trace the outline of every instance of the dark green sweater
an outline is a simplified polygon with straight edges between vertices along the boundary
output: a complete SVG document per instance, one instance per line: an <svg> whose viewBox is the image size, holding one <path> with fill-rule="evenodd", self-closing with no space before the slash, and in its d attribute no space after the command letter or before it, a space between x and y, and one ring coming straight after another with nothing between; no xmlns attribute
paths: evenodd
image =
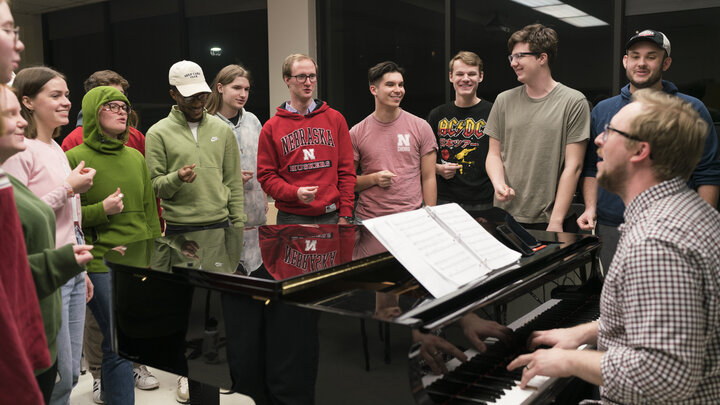
<svg viewBox="0 0 720 405"><path fill-rule="evenodd" d="M56 362L57 352L57 344L56 340L61 324L62 303L60 287L83 270L76 262L71 243L55 250L55 216L52 208L33 194L28 188L15 178L8 174L7 175L13 187L15 200L23 230L27 252L43 319L50 357L52 363ZM36 370L37 375L45 370Z"/></svg>

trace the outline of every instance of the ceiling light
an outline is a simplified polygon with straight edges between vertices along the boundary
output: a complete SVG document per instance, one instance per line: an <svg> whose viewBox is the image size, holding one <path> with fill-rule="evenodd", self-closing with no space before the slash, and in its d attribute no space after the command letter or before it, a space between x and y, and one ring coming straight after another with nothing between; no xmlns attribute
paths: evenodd
<svg viewBox="0 0 720 405"><path fill-rule="evenodd" d="M564 4L559 0L510 0L512 1L532 8L536 7L552 5L559 5Z"/></svg>
<svg viewBox="0 0 720 405"><path fill-rule="evenodd" d="M605 26L609 24L595 17L588 15L585 16L563 18L560 19L574 26L583 28L588 27Z"/></svg>
<svg viewBox="0 0 720 405"><path fill-rule="evenodd" d="M584 16L588 15L582 11L575 8L566 4L561 5L556 5L540 7L534 8L534 10L547 14L560 19L564 18Z"/></svg>

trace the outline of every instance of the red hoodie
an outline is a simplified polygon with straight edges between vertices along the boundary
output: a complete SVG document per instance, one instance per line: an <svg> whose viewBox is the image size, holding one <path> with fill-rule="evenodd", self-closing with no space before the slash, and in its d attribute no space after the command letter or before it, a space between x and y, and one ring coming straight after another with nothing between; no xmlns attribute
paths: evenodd
<svg viewBox="0 0 720 405"><path fill-rule="evenodd" d="M278 209L295 215L317 216L338 210L340 216L352 216L356 179L353 161L353 154L347 124L343 116L320 100L316 100L317 108L306 116L290 112L282 106L277 108L277 114L265 123L260 134L257 164L257 177L264 191L275 199L275 204ZM315 198L309 205L299 201L297 194L299 187L318 186Z"/></svg>

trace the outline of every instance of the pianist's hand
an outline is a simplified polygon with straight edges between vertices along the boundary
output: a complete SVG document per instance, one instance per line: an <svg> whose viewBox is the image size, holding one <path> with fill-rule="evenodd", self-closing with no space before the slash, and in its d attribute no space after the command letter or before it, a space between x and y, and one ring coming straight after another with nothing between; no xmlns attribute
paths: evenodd
<svg viewBox="0 0 720 405"><path fill-rule="evenodd" d="M425 360L426 364L430 367L433 373L438 374L444 374L448 372L443 355L447 354L452 356L463 362L467 362L467 356L460 350L452 344L443 338L435 335L422 333L414 329L412 333L414 341L421 343L420 350L421 357Z"/></svg>
<svg viewBox="0 0 720 405"><path fill-rule="evenodd" d="M523 370L520 388L524 389L529 381L534 377L538 375L552 377L568 377L572 375L572 371L570 366L572 354L578 350L571 350L552 348L554 349L546 349L538 350L532 353L519 356L506 367L510 371L520 367L526 366Z"/></svg>
<svg viewBox="0 0 720 405"><path fill-rule="evenodd" d="M510 347L514 344L514 338L512 330L496 322L480 318L474 313L470 312L461 318L460 325L465 335L468 339L478 351L483 352L487 350L486 346L482 339L489 337L494 337L498 339L507 346Z"/></svg>
<svg viewBox="0 0 720 405"><path fill-rule="evenodd" d="M579 325L569 328L536 331L532 332L528 339L528 349L533 350L541 346L544 346L556 348L571 349L573 350L584 344L595 344L597 340L597 322L590 322L588 323Z"/></svg>

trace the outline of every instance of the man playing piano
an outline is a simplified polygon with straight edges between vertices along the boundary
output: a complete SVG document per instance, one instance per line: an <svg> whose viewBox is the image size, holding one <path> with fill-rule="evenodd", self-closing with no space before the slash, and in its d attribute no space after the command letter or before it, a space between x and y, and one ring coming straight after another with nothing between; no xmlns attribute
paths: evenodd
<svg viewBox="0 0 720 405"><path fill-rule="evenodd" d="M618 112L595 139L602 161L598 165L598 182L604 188L619 195L626 206L618 249L607 274L601 297L599 321L570 328L533 332L529 339L530 349L546 345L553 348L520 356L508 365L508 370L524 366L521 388L536 375L563 377L572 375L601 386L602 403L664 403L687 404L720 402L720 237L720 214L687 186L685 182L700 158L708 126L688 102L661 92L644 89L633 93L633 101ZM598 351L575 351L581 344L597 344Z"/></svg>

